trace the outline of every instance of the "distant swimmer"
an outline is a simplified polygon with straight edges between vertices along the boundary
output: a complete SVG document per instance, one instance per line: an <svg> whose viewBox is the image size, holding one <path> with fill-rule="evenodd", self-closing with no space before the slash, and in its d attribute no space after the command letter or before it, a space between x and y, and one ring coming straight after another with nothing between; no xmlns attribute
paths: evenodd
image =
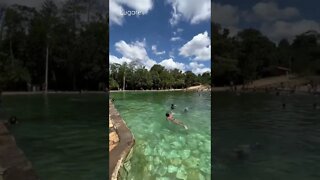
<svg viewBox="0 0 320 180"><path fill-rule="evenodd" d="M313 103L313 108L315 109L319 108L318 107L317 103Z"/></svg>
<svg viewBox="0 0 320 180"><path fill-rule="evenodd" d="M114 102L115 100L116 99L112 98L111 101Z"/></svg>
<svg viewBox="0 0 320 180"><path fill-rule="evenodd" d="M9 127L10 126L17 124L18 124L18 121L16 116L12 116L8 119L9 120L5 122L5 125Z"/></svg>
<svg viewBox="0 0 320 180"><path fill-rule="evenodd" d="M169 121L173 122L175 124L182 126L187 130L189 128L187 126L182 123L182 122L178 120L173 117L172 113L168 113L167 111L166 115L166 119Z"/></svg>
<svg viewBox="0 0 320 180"><path fill-rule="evenodd" d="M176 105L175 104L171 104L171 110L175 109Z"/></svg>
<svg viewBox="0 0 320 180"><path fill-rule="evenodd" d="M282 108L285 109L286 108L286 104L284 103L282 103Z"/></svg>
<svg viewBox="0 0 320 180"><path fill-rule="evenodd" d="M184 110L184 112L188 112L189 110L189 108L187 106Z"/></svg>

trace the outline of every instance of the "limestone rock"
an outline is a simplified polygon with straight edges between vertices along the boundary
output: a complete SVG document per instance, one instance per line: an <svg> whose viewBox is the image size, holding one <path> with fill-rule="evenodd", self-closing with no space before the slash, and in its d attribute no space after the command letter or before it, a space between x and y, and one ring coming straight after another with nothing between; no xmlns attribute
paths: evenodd
<svg viewBox="0 0 320 180"><path fill-rule="evenodd" d="M181 179L186 180L187 178L187 173L184 167L185 166L181 166L178 170L177 175L176 173L176 178L179 179Z"/></svg>

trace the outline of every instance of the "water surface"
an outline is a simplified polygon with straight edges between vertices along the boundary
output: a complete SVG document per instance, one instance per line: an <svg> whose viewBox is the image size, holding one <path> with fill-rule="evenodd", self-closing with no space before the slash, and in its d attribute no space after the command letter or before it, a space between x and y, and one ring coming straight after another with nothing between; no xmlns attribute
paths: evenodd
<svg viewBox="0 0 320 180"><path fill-rule="evenodd" d="M209 93L205 92L200 94L196 93L178 92L128 92L126 93L112 93L111 95L115 100L115 105L121 115L132 132L136 140L133 154L131 167L128 167L129 170L128 179L139 180L164 179L210 179L211 171L211 158L210 154L211 150L211 119L210 115L211 111L211 98ZM174 117L180 120L190 128L186 131L183 127L167 122L165 115L169 110L172 103L176 105L176 109L173 109ZM188 107L189 111L185 113L183 109Z"/></svg>
<svg viewBox="0 0 320 180"><path fill-rule="evenodd" d="M230 93L214 92L213 126L212 124L214 141L213 160L213 178L223 180L242 180L255 179L260 180L281 179L300 180L304 179L309 180L320 180L320 109L313 109L313 102L319 102L319 97L307 95L285 95L277 96L273 94L256 93L244 94L239 96ZM250 151L249 156L243 159L238 159L233 153L233 149L242 146L254 145L257 142L261 144L261 148L254 149ZM285 108L281 107L283 103L287 104Z"/></svg>
<svg viewBox="0 0 320 180"><path fill-rule="evenodd" d="M107 175L108 156L106 139L107 135L106 128L107 97L103 94L72 95L52 94L47 96L41 95L29 95L3 96L2 113L6 118L10 115L16 115L21 123L11 129L15 137L18 145L25 153L27 157L32 163L35 170L41 179L50 180L66 180L75 179L79 180L96 179L106 179Z"/></svg>

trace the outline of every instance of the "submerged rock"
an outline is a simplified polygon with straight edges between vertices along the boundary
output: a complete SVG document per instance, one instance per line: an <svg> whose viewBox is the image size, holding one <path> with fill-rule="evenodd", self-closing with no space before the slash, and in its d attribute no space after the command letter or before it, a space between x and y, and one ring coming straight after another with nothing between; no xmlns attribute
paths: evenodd
<svg viewBox="0 0 320 180"><path fill-rule="evenodd" d="M162 176L164 176L165 175L167 171L167 167L165 166L160 166L157 171L158 174Z"/></svg>
<svg viewBox="0 0 320 180"><path fill-rule="evenodd" d="M178 167L171 165L169 165L168 168L168 173L173 173L177 171L178 169Z"/></svg>
<svg viewBox="0 0 320 180"><path fill-rule="evenodd" d="M186 159L189 158L191 151L189 150L183 150L181 156L182 159Z"/></svg>
<svg viewBox="0 0 320 180"><path fill-rule="evenodd" d="M185 166L181 166L178 170L176 176L176 178L186 180L187 178L187 173L184 167Z"/></svg>
<svg viewBox="0 0 320 180"><path fill-rule="evenodd" d="M188 159L185 161L185 163L188 167L195 168L199 166L199 164L200 160L194 157L192 157Z"/></svg>
<svg viewBox="0 0 320 180"><path fill-rule="evenodd" d="M155 157L154 159L154 163L155 165L159 165L161 162L161 161L159 157Z"/></svg>
<svg viewBox="0 0 320 180"><path fill-rule="evenodd" d="M176 166L181 164L182 161L178 158L173 158L175 159L171 159L170 161L173 165L177 165Z"/></svg>
<svg viewBox="0 0 320 180"><path fill-rule="evenodd" d="M149 156L147 155L151 155L152 151L153 150L149 147L151 146L146 146L145 150L144 151L144 155Z"/></svg>
<svg viewBox="0 0 320 180"><path fill-rule="evenodd" d="M179 158L180 156L177 150L173 150L171 151L170 151L169 155L168 153L168 158Z"/></svg>

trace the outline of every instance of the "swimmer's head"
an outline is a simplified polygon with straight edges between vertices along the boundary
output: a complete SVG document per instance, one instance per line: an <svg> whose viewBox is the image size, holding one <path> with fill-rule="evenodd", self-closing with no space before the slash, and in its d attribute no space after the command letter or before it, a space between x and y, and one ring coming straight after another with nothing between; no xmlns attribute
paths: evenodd
<svg viewBox="0 0 320 180"><path fill-rule="evenodd" d="M166 116L167 117L171 116L170 115L167 111Z"/></svg>
<svg viewBox="0 0 320 180"><path fill-rule="evenodd" d="M9 119L10 124L16 124L17 123L17 119L16 116L11 116Z"/></svg>

